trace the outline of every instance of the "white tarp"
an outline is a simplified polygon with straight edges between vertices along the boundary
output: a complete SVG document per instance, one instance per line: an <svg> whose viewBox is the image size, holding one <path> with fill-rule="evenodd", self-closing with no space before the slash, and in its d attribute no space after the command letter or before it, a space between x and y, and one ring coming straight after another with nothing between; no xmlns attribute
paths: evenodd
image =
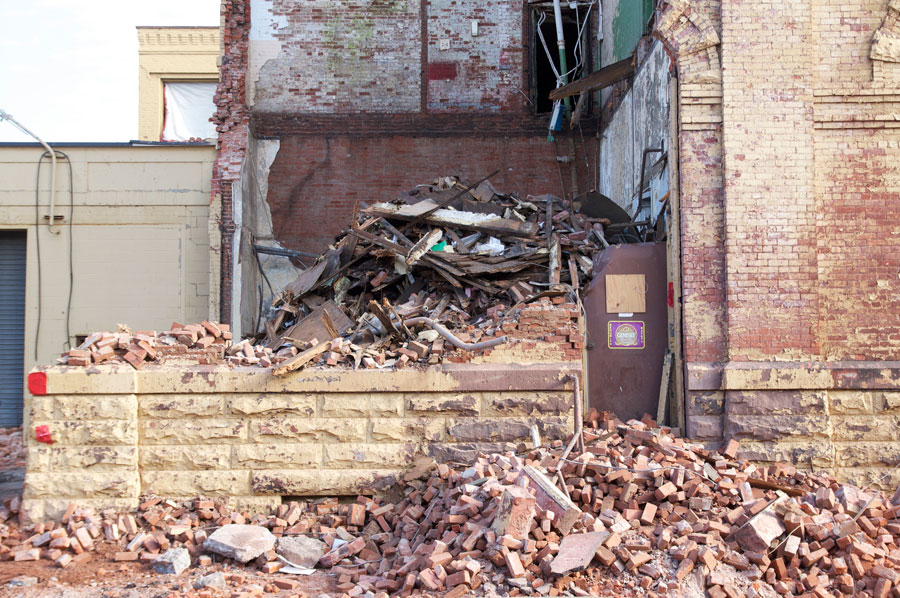
<svg viewBox="0 0 900 598"><path fill-rule="evenodd" d="M215 110L213 99L217 84L213 83L192 82L172 83L166 82L164 86L165 92L165 112L164 127L162 141L184 141L194 137L204 139L216 137L215 125L209 121Z"/></svg>

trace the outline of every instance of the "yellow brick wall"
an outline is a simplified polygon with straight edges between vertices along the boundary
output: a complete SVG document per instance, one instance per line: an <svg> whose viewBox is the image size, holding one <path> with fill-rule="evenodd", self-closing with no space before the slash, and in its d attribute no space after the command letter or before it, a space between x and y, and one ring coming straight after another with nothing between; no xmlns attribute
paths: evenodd
<svg viewBox="0 0 900 598"><path fill-rule="evenodd" d="M219 29L214 27L137 27L139 46L139 64L138 139L159 141L163 127L163 82L168 81L214 82L218 81Z"/></svg>

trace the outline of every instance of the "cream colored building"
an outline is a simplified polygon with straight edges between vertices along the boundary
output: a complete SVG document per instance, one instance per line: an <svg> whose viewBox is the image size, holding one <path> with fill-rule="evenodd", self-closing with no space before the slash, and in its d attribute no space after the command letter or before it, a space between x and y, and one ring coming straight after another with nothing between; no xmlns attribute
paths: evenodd
<svg viewBox="0 0 900 598"><path fill-rule="evenodd" d="M218 59L220 51L220 36L218 27L137 27L139 47L139 140L161 141L166 111L166 85L180 85L182 89L199 88L199 94L208 93L218 80ZM209 95L210 106L213 98ZM212 135L200 135L205 138Z"/></svg>
<svg viewBox="0 0 900 598"><path fill-rule="evenodd" d="M51 363L81 336L100 330L114 330L118 322L136 329L168 329L173 321L194 322L216 318L217 302L210 303L211 262L218 265L217 247L210 248L210 238L218 236L215 213L210 221L210 185L215 149L212 145L114 143L108 144L54 144L54 149L67 155L57 165L54 226L47 226L50 209L50 159L43 158L35 208L37 164L45 150L36 144L0 144L0 250L0 263L5 285L20 289L19 274L24 278L24 330L20 342L7 342L2 359L23 358L18 378L0 367L0 425L12 425L22 412L10 388L21 384L25 373L38 363ZM0 302L17 302L13 295L0 293ZM15 306L0 305L0 317L11 312ZM17 343L22 354L14 355Z"/></svg>

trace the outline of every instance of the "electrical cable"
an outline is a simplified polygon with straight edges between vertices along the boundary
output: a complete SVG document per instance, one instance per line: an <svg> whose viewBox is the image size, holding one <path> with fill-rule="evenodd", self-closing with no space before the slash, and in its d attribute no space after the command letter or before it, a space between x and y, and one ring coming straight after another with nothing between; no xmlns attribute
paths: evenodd
<svg viewBox="0 0 900 598"><path fill-rule="evenodd" d="M73 169L70 157L63 152L54 150L57 158L63 157L68 165L69 179L69 188L70 204L68 230L69 285L66 309L66 318L65 322L66 336L64 347L67 351L71 346L71 328L70 323L71 307L74 285L73 231L74 200ZM43 159L51 157L50 152L46 151L38 158L35 191L35 239L38 283L37 288L38 299L37 303L38 311L36 321L36 327L34 349L34 360L38 359L39 336L42 319L42 263L40 251L40 176Z"/></svg>

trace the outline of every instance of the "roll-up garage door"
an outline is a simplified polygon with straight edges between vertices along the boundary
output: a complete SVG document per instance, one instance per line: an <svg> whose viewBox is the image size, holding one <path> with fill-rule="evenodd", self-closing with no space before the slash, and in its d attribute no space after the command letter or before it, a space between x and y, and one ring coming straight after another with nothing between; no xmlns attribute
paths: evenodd
<svg viewBox="0 0 900 598"><path fill-rule="evenodd" d="M22 411L24 364L26 236L25 231L0 231L0 426L17 426L22 424Z"/></svg>

